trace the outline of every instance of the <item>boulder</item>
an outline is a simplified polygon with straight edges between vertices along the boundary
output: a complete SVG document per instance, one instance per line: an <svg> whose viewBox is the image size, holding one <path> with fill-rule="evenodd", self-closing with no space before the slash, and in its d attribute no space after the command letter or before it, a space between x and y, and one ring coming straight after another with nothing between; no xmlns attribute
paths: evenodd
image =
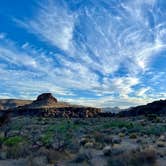
<svg viewBox="0 0 166 166"><path fill-rule="evenodd" d="M161 135L158 140L161 141L166 141L166 136L165 135Z"/></svg>
<svg viewBox="0 0 166 166"><path fill-rule="evenodd" d="M166 143L162 141L158 141L157 144L158 147L165 147L166 145Z"/></svg>
<svg viewBox="0 0 166 166"><path fill-rule="evenodd" d="M107 146L103 148L103 153L106 157L107 156L111 155L112 150L111 146Z"/></svg>

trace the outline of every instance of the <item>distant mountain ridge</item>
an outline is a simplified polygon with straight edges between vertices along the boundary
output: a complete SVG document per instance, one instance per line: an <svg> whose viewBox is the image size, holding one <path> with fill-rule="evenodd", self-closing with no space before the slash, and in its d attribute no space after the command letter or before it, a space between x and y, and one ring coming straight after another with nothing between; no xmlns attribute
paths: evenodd
<svg viewBox="0 0 166 166"><path fill-rule="evenodd" d="M13 99L0 99L0 110L6 110L11 108L15 108L16 107L21 106L32 103L32 100L27 100Z"/></svg>
<svg viewBox="0 0 166 166"><path fill-rule="evenodd" d="M123 109L121 109L118 107L104 107L103 109L102 107L102 112L107 112L116 113L120 113L118 112L123 111Z"/></svg>

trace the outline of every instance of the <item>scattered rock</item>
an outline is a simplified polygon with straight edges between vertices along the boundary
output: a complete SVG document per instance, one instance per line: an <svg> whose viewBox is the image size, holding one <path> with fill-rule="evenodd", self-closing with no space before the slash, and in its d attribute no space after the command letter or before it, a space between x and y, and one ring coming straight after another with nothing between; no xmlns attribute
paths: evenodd
<svg viewBox="0 0 166 166"><path fill-rule="evenodd" d="M120 144L121 142L121 138L117 137L113 137L112 139L112 143L115 144Z"/></svg>
<svg viewBox="0 0 166 166"><path fill-rule="evenodd" d="M79 153L72 162L79 163L83 162L89 159L86 153Z"/></svg>
<svg viewBox="0 0 166 166"><path fill-rule="evenodd" d="M166 145L166 143L162 141L158 141L157 144L158 147L165 147Z"/></svg>
<svg viewBox="0 0 166 166"><path fill-rule="evenodd" d="M121 130L122 134L123 133L127 132L127 128L125 127L124 126Z"/></svg>
<svg viewBox="0 0 166 166"><path fill-rule="evenodd" d="M2 151L1 153L0 151L0 159L4 160L7 159L7 153Z"/></svg>
<svg viewBox="0 0 166 166"><path fill-rule="evenodd" d="M124 135L126 134L122 133L117 134L120 136L118 137L122 137L121 138L126 136Z"/></svg>
<svg viewBox="0 0 166 166"><path fill-rule="evenodd" d="M142 144L142 139L138 138L136 141L136 143L140 144L141 142Z"/></svg>
<svg viewBox="0 0 166 166"><path fill-rule="evenodd" d="M93 142L88 142L86 143L85 143L84 147L87 148L93 148L94 144Z"/></svg>
<svg viewBox="0 0 166 166"><path fill-rule="evenodd" d="M103 139L104 143L108 144L112 144L113 143L113 139L112 136L108 136L110 135L106 136L108 135L104 136Z"/></svg>
<svg viewBox="0 0 166 166"><path fill-rule="evenodd" d="M103 153L106 157L107 156L111 155L112 150L111 146L107 146L103 148Z"/></svg>
<svg viewBox="0 0 166 166"><path fill-rule="evenodd" d="M5 137L5 132L1 131L0 130L0 135L1 139L3 137Z"/></svg>
<svg viewBox="0 0 166 166"><path fill-rule="evenodd" d="M90 140L88 139L83 137L82 139L81 137L80 144L80 145L84 145L83 146Z"/></svg>
<svg viewBox="0 0 166 166"><path fill-rule="evenodd" d="M158 140L160 141L164 141L162 142L166 141L166 136L165 135L161 135Z"/></svg>

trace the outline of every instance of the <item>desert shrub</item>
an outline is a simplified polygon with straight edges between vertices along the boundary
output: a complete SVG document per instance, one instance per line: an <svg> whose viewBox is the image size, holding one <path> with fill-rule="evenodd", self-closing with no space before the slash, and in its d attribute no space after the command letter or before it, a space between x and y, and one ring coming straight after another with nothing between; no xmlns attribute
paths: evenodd
<svg viewBox="0 0 166 166"><path fill-rule="evenodd" d="M14 146L9 146L11 147L8 146L6 150L7 154L7 158L12 158L17 159L22 157L26 157L27 156L29 152L28 145L24 144L18 144Z"/></svg>
<svg viewBox="0 0 166 166"><path fill-rule="evenodd" d="M111 128L115 127L116 129L116 127L121 128L125 127L129 129L132 128L134 127L132 126L134 126L132 122L121 120L112 120L114 121L107 122L102 125L102 128L109 128L113 127Z"/></svg>
<svg viewBox="0 0 166 166"><path fill-rule="evenodd" d="M126 134L122 133L117 134L120 136L118 137L125 137L125 135Z"/></svg>
<svg viewBox="0 0 166 166"><path fill-rule="evenodd" d="M156 162L156 153L155 151L151 149L146 149L148 150L145 150L141 152L131 153L132 152L123 154L116 156L111 156L108 161L108 165L113 166L141 166L139 165L144 166L149 166L147 165L155 166Z"/></svg>
<svg viewBox="0 0 166 166"><path fill-rule="evenodd" d="M48 160L48 162L52 165L56 165L55 163L59 161L63 161L68 158L69 158L70 155L66 152L65 151L61 151L50 149L45 147L41 147L37 152L36 155L41 156L46 156Z"/></svg>
<svg viewBox="0 0 166 166"><path fill-rule="evenodd" d="M156 123L160 123L161 121L160 117L156 117L155 122Z"/></svg>
<svg viewBox="0 0 166 166"><path fill-rule="evenodd" d="M157 119L157 115L153 114L147 114L146 116L148 120L153 121L151 120L156 120Z"/></svg>
<svg viewBox="0 0 166 166"><path fill-rule="evenodd" d="M138 136L134 133L133 133L128 137L131 139L136 139L137 137Z"/></svg>
<svg viewBox="0 0 166 166"><path fill-rule="evenodd" d="M18 136L13 136L15 137L10 137L5 139L4 142L5 145L10 146L14 146L19 144L20 143L24 142L26 140L22 137Z"/></svg>
<svg viewBox="0 0 166 166"><path fill-rule="evenodd" d="M0 137L0 144L3 143L4 139L4 137Z"/></svg>
<svg viewBox="0 0 166 166"><path fill-rule="evenodd" d="M16 158L25 157L27 155L28 151L28 142L25 138L18 136L13 136L15 137L4 138L3 141L3 145L6 145L3 147L5 147L7 154L7 158Z"/></svg>
<svg viewBox="0 0 166 166"><path fill-rule="evenodd" d="M142 132L144 129L145 128L141 125L137 123L133 123L133 127L128 129L128 132L131 133Z"/></svg>
<svg viewBox="0 0 166 166"><path fill-rule="evenodd" d="M4 138L5 137L0 137L0 146L3 144Z"/></svg>
<svg viewBox="0 0 166 166"><path fill-rule="evenodd" d="M22 126L23 126L21 122L17 120L18 121L13 121L10 125L11 130L21 130Z"/></svg>
<svg viewBox="0 0 166 166"><path fill-rule="evenodd" d="M41 136L41 142L42 140L43 144L48 146L49 145L53 142L53 138L54 136L53 132L49 131L45 133Z"/></svg>
<svg viewBox="0 0 166 166"><path fill-rule="evenodd" d="M164 126L151 126L149 127L144 129L144 133L150 135L157 135L158 136L165 132L166 132L166 126L162 125Z"/></svg>
<svg viewBox="0 0 166 166"><path fill-rule="evenodd" d="M49 125L47 129L43 135L42 134L41 140L44 144L48 146L49 145L55 140L59 141L60 142L65 142L66 144L70 142L72 138L72 129L74 129L74 127L75 127L73 123L69 121L64 121L62 120L61 122L55 125L56 124L52 125Z"/></svg>
<svg viewBox="0 0 166 166"><path fill-rule="evenodd" d="M99 132L95 132L94 131L93 136L96 142L100 142L100 143L104 142L104 140L105 134L103 134Z"/></svg>

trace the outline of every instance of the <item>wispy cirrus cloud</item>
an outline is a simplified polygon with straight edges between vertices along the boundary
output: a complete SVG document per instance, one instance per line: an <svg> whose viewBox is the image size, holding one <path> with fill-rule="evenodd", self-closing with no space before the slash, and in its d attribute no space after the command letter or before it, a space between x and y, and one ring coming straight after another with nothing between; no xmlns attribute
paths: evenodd
<svg viewBox="0 0 166 166"><path fill-rule="evenodd" d="M29 20L23 21L16 19L15 20L16 22L25 28L31 33L33 33L35 34L42 40L50 42L51 44L62 49L66 51L70 49L71 49L72 45L73 31L74 30L75 14L70 13L66 10L62 9L64 8L58 5L58 7L55 2L50 1L46 4L40 4L40 9L37 13L33 20Z"/></svg>
<svg viewBox="0 0 166 166"><path fill-rule="evenodd" d="M127 71L132 74L137 74L148 69L148 66L150 57L154 55L166 47L165 43L162 40L165 29L159 25L164 23L157 22L155 17L159 16L154 14L155 10L156 0L151 0L141 1L137 0L134 2L130 0L128 1L121 1L117 3L102 1L102 0L98 2L92 1L93 6L90 5L84 6L76 11L69 10L67 1L66 5L60 6L52 1L51 5L40 4L37 14L32 20L22 21L17 20L17 23L23 26L31 32L44 39L65 51L68 51L69 55L73 57L74 61L78 61L82 64L99 72L104 75L108 75L118 71L121 66L124 66ZM93 66L90 64L93 63ZM132 68L132 71L129 69Z"/></svg>

